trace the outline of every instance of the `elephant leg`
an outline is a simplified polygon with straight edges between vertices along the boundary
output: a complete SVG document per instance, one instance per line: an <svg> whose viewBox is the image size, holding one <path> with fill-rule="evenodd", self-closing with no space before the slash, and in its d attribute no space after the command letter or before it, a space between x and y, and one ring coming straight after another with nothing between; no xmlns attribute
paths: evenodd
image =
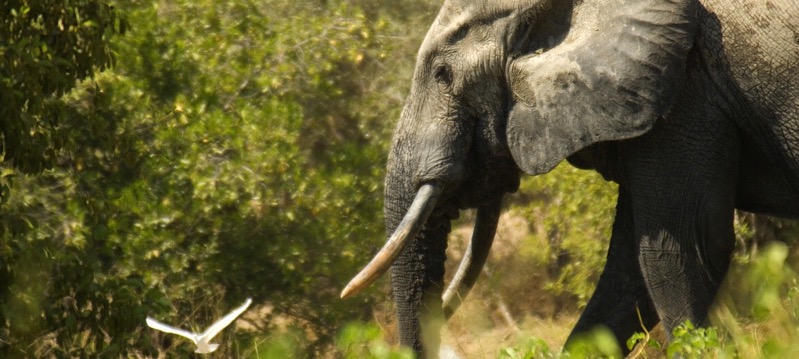
<svg viewBox="0 0 799 359"><path fill-rule="evenodd" d="M701 203L695 203L700 209L698 214L692 208L683 208L687 212L680 214L674 214L674 219L663 222L652 223L649 210L636 219L636 232L639 239L639 260L644 278L651 297L667 332L671 336L671 330L688 319L696 325L706 325L707 313L726 274L734 246L733 217L733 207L729 205L717 208L715 204L709 208ZM706 198L697 198L698 202L715 202L715 200Z"/></svg>
<svg viewBox="0 0 799 359"><path fill-rule="evenodd" d="M697 325L706 325L708 310L713 302L719 287L728 269L734 241L731 218L725 218L717 214L704 221L691 221L681 224L673 223L663 226L651 226L644 224L639 230L640 245L639 262L651 297L666 330L669 334L677 326L687 320Z"/></svg>
<svg viewBox="0 0 799 359"><path fill-rule="evenodd" d="M625 181L630 189L635 236L638 241L638 259L648 291L665 329L670 334L675 327L688 319L696 325L705 325L709 308L728 269L734 245L733 221L737 183L739 172L740 142L737 128L722 116L722 112L706 106L701 96L687 88L684 104L677 103L671 116L665 119L648 134L625 143Z"/></svg>
<svg viewBox="0 0 799 359"><path fill-rule="evenodd" d="M595 291L566 343L566 348L583 334L600 325L610 329L616 338L623 353L627 354L626 340L636 332L651 329L660 321L651 300L638 263L638 253L634 233L631 209L630 195L626 188L620 187L615 217L606 264Z"/></svg>

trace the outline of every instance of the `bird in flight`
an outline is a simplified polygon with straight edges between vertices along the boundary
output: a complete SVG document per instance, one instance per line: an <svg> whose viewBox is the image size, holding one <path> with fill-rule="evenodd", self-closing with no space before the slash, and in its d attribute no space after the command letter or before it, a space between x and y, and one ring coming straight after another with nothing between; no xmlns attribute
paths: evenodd
<svg viewBox="0 0 799 359"><path fill-rule="evenodd" d="M155 320L149 317L146 318L146 322L149 327L164 332L174 334L188 338L197 346L195 353L206 354L213 352L218 348L219 344L210 343L210 340L230 324L247 309L252 302L252 298L248 298L242 305L215 322L203 332L198 334L181 329L173 327Z"/></svg>

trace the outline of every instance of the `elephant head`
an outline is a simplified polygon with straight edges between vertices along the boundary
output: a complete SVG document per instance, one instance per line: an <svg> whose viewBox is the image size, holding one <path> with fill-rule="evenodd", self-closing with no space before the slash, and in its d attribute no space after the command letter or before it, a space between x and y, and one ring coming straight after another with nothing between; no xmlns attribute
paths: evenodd
<svg viewBox="0 0 799 359"><path fill-rule="evenodd" d="M466 270L465 283L472 284L492 241L503 194L517 189L521 172L533 175L548 172L562 160L591 144L635 137L649 130L657 120L669 111L684 70L684 61L693 43L695 3L689 0L593 0L577 1L519 0L493 1L446 0L419 50L411 91L394 134L385 181L385 212L388 241L376 258L346 287L341 297L352 295L373 281L390 266L400 328L401 342L422 353L424 348L437 348L438 329L443 320L442 297L445 253L450 222L464 208L478 208L471 258L474 264Z"/></svg>

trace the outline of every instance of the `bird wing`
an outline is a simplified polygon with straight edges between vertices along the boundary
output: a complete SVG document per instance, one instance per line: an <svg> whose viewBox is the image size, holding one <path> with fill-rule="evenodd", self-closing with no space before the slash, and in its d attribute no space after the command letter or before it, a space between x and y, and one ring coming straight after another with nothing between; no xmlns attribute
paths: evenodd
<svg viewBox="0 0 799 359"><path fill-rule="evenodd" d="M214 323L201 334L199 335L198 340L204 340L207 342L209 341L221 331L229 325L239 316L247 309L252 302L252 298L248 298L242 305L229 313L225 316Z"/></svg>
<svg viewBox="0 0 799 359"><path fill-rule="evenodd" d="M176 328L160 322L147 316L146 321L147 325L152 328L164 332L174 334L185 337L191 340L196 344L198 342L198 338L197 334L178 328Z"/></svg>

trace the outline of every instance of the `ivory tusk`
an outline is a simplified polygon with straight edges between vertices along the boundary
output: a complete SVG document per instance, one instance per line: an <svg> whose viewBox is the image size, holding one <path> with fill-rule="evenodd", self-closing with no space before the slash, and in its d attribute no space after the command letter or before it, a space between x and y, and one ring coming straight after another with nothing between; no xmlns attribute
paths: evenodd
<svg viewBox="0 0 799 359"><path fill-rule="evenodd" d="M415 237L424 225L436 204L442 191L441 185L433 183L426 183L420 187L409 209L400 223L386 243L365 268L354 277L344 289L341 294L341 298L345 299L358 293L370 285L390 267L393 262L409 242L409 240Z"/></svg>
<svg viewBox="0 0 799 359"><path fill-rule="evenodd" d="M478 208L471 240L455 275L443 295L443 309L446 320L450 318L462 303L474 285L486 261L492 246L498 223L501 207L501 199L487 205Z"/></svg>

